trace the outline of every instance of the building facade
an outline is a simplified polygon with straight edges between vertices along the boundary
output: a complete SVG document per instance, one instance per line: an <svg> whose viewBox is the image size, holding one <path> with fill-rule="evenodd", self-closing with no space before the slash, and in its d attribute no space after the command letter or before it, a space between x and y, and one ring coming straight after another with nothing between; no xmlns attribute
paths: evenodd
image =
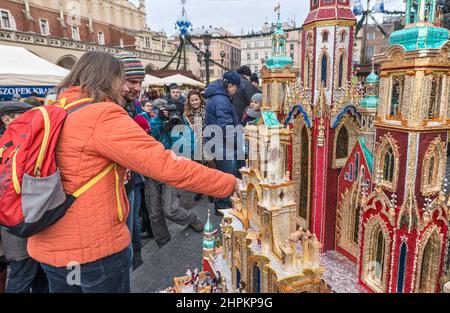
<svg viewBox="0 0 450 313"><path fill-rule="evenodd" d="M212 27L208 28L203 27L195 29L192 33L192 42L204 52L206 48L203 42L203 35L206 31L213 36L209 48L211 55L211 59L227 68L234 70L238 69L241 64L241 55L240 38L233 38L234 34L222 28L214 28ZM192 64L190 64L189 68L196 76L201 78L204 82L206 79L206 68L204 59L200 62L197 60L191 58ZM216 64L210 63L210 81L213 81L222 77L225 70ZM191 54L195 56L196 51L191 48L190 50ZM224 57L222 60L221 53L223 52ZM178 38L174 42L179 43ZM232 38L225 38L228 36Z"/></svg>
<svg viewBox="0 0 450 313"><path fill-rule="evenodd" d="M241 36L241 64L249 66L251 70L260 76L260 71L267 60L273 56L272 41L272 34L276 27L275 23L271 25L266 22L263 26L261 31L247 35ZM283 30L287 33L286 47L287 55L293 59L294 67L298 68L300 65L300 58L301 30L294 27L294 24L283 23Z"/></svg>
<svg viewBox="0 0 450 313"><path fill-rule="evenodd" d="M23 47L51 62L70 69L79 58L87 51L97 49L112 52L116 52L124 50L133 52L141 58L148 70L162 68L170 59L174 49L173 45L169 44L164 34L150 31L147 27L145 1L141 0L138 7L126 0L115 1L107 0L45 0L5 0L0 2L0 44Z"/></svg>

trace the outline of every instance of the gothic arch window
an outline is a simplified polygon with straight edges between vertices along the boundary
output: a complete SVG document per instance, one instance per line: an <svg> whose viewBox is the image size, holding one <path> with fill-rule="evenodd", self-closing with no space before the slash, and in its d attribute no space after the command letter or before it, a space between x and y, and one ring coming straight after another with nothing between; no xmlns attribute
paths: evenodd
<svg viewBox="0 0 450 313"><path fill-rule="evenodd" d="M299 223L304 229L308 229L310 193L311 173L311 135L302 117L300 116L294 120L293 145L293 158L298 161L293 163L293 179L295 183L295 197L297 200L297 215Z"/></svg>
<svg viewBox="0 0 450 313"><path fill-rule="evenodd" d="M338 134L337 137L336 158L339 159L346 158L348 157L349 149L349 135L346 127L345 126L340 129Z"/></svg>
<svg viewBox="0 0 450 313"><path fill-rule="evenodd" d="M358 245L359 241L359 229L361 210L361 205L362 204L358 203L355 210L354 220L353 235L353 243L357 245Z"/></svg>
<svg viewBox="0 0 450 313"><path fill-rule="evenodd" d="M396 119L401 118L402 105L403 99L403 94L405 79L404 75L394 75L392 78L392 86L389 105L390 105L389 110L389 118L393 118Z"/></svg>
<svg viewBox="0 0 450 313"><path fill-rule="evenodd" d="M421 188L424 195L429 195L433 193L439 192L440 188L442 182L444 177L446 160L445 147L445 143L438 137L432 141L425 154L423 163L422 176L422 184Z"/></svg>
<svg viewBox="0 0 450 313"><path fill-rule="evenodd" d="M340 168L344 167L348 157L354 146L356 142L357 138L358 127L355 124L353 117L346 115L341 121L335 130L334 142L333 155L333 168ZM353 178L355 173L352 171L350 174Z"/></svg>
<svg viewBox="0 0 450 313"><path fill-rule="evenodd" d="M324 88L327 88L328 86L328 55L325 53L322 55L321 62L320 81Z"/></svg>
<svg viewBox="0 0 450 313"><path fill-rule="evenodd" d="M344 30L342 30L340 34L340 39L341 43L344 43L346 41L347 35L346 31Z"/></svg>
<svg viewBox="0 0 450 313"><path fill-rule="evenodd" d="M347 190L343 195L338 207L338 212L337 219L338 227L337 238L339 246L355 257L357 257L358 253L359 239L360 241L359 235L360 217L362 212L361 199L362 196L361 191L361 186L364 181L362 173L356 180L351 190Z"/></svg>
<svg viewBox="0 0 450 313"><path fill-rule="evenodd" d="M385 153L384 155L383 174L383 180L388 182L391 183L393 182L394 174L394 155L392 147L389 147Z"/></svg>
<svg viewBox="0 0 450 313"><path fill-rule="evenodd" d="M305 88L311 88L311 59L309 54L306 54L305 60L304 75L304 84Z"/></svg>
<svg viewBox="0 0 450 313"><path fill-rule="evenodd" d="M431 79L430 93L430 97L428 103L428 108L427 117L430 119L438 119L440 116L440 108L443 79L441 75L433 75Z"/></svg>
<svg viewBox="0 0 450 313"><path fill-rule="evenodd" d="M438 282L438 278L441 259L441 239L439 233L435 229L429 237L422 251L419 264L420 268L418 283L418 292L425 293L434 293Z"/></svg>
<svg viewBox="0 0 450 313"><path fill-rule="evenodd" d="M400 249L400 253L398 269L397 282L397 293L403 293L404 287L404 282L406 266L407 249L407 245L404 241L401 245Z"/></svg>
<svg viewBox="0 0 450 313"><path fill-rule="evenodd" d="M253 288L252 292L255 293L260 293L261 291L261 287L260 289L261 283L261 274L260 269L257 263L255 262L252 269L252 284Z"/></svg>
<svg viewBox="0 0 450 313"><path fill-rule="evenodd" d="M338 87L341 88L343 87L344 75L344 56L342 53L339 60L338 71Z"/></svg>
<svg viewBox="0 0 450 313"><path fill-rule="evenodd" d="M374 216L365 223L365 231L363 248L364 247L362 264L362 280L368 284L371 288L378 292L386 292L388 267L390 252L389 253L390 245L390 241L387 229L380 215Z"/></svg>
<svg viewBox="0 0 450 313"><path fill-rule="evenodd" d="M388 132L388 134L381 138L376 156L376 161L377 177L379 173L379 176L381 185L386 188L390 191L395 191L397 184L398 179L399 163L399 157L398 146L396 142L392 136Z"/></svg>
<svg viewBox="0 0 450 313"><path fill-rule="evenodd" d="M381 282L384 268L385 250L385 242L383 232L380 227L377 233L376 237L375 254L374 252L375 259L374 257L375 265L375 278L376 280Z"/></svg>
<svg viewBox="0 0 450 313"><path fill-rule="evenodd" d="M324 31L322 34L322 42L324 43L328 42L329 38L329 33L328 31Z"/></svg>

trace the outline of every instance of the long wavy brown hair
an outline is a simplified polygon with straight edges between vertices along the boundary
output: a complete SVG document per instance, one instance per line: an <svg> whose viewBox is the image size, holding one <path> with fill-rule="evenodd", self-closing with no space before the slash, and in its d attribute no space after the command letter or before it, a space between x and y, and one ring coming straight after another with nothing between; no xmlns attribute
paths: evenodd
<svg viewBox="0 0 450 313"><path fill-rule="evenodd" d="M58 94L64 89L76 86L80 86L83 93L84 93L95 102L101 102L108 98L117 103L120 104L122 100L121 94L122 88L122 84L124 80L124 70L122 62L109 53L100 51L89 51L82 56L75 65L67 77L57 86Z"/></svg>
<svg viewBox="0 0 450 313"><path fill-rule="evenodd" d="M193 89L188 93L185 108L185 115L186 117L190 122L192 124L194 123L194 119L195 115L199 115L203 117L204 117L205 101L203 97L202 96L200 91L196 89ZM200 107L197 110L193 108L190 102L191 96L194 96L192 95L196 95L200 98L201 103Z"/></svg>

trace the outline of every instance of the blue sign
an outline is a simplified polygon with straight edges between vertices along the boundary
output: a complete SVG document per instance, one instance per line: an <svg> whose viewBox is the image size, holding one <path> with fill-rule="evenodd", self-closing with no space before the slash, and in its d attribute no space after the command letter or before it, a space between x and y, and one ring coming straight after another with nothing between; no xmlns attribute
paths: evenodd
<svg viewBox="0 0 450 313"><path fill-rule="evenodd" d="M19 94L22 98L26 98L31 96L44 97L46 97L45 96L49 89L53 88L55 86L0 86L0 100L11 100L14 96L15 94Z"/></svg>

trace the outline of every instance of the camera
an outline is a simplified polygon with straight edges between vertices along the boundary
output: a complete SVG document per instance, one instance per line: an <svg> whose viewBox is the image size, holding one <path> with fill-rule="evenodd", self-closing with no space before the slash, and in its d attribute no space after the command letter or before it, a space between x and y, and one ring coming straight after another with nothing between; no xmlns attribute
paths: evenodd
<svg viewBox="0 0 450 313"><path fill-rule="evenodd" d="M182 123L182 117L176 105L175 104L171 104L165 106L160 109L161 117L163 118L164 122L163 121L164 127L165 129L169 129L177 125L183 124ZM167 117L163 115L162 111L168 111L168 115Z"/></svg>

